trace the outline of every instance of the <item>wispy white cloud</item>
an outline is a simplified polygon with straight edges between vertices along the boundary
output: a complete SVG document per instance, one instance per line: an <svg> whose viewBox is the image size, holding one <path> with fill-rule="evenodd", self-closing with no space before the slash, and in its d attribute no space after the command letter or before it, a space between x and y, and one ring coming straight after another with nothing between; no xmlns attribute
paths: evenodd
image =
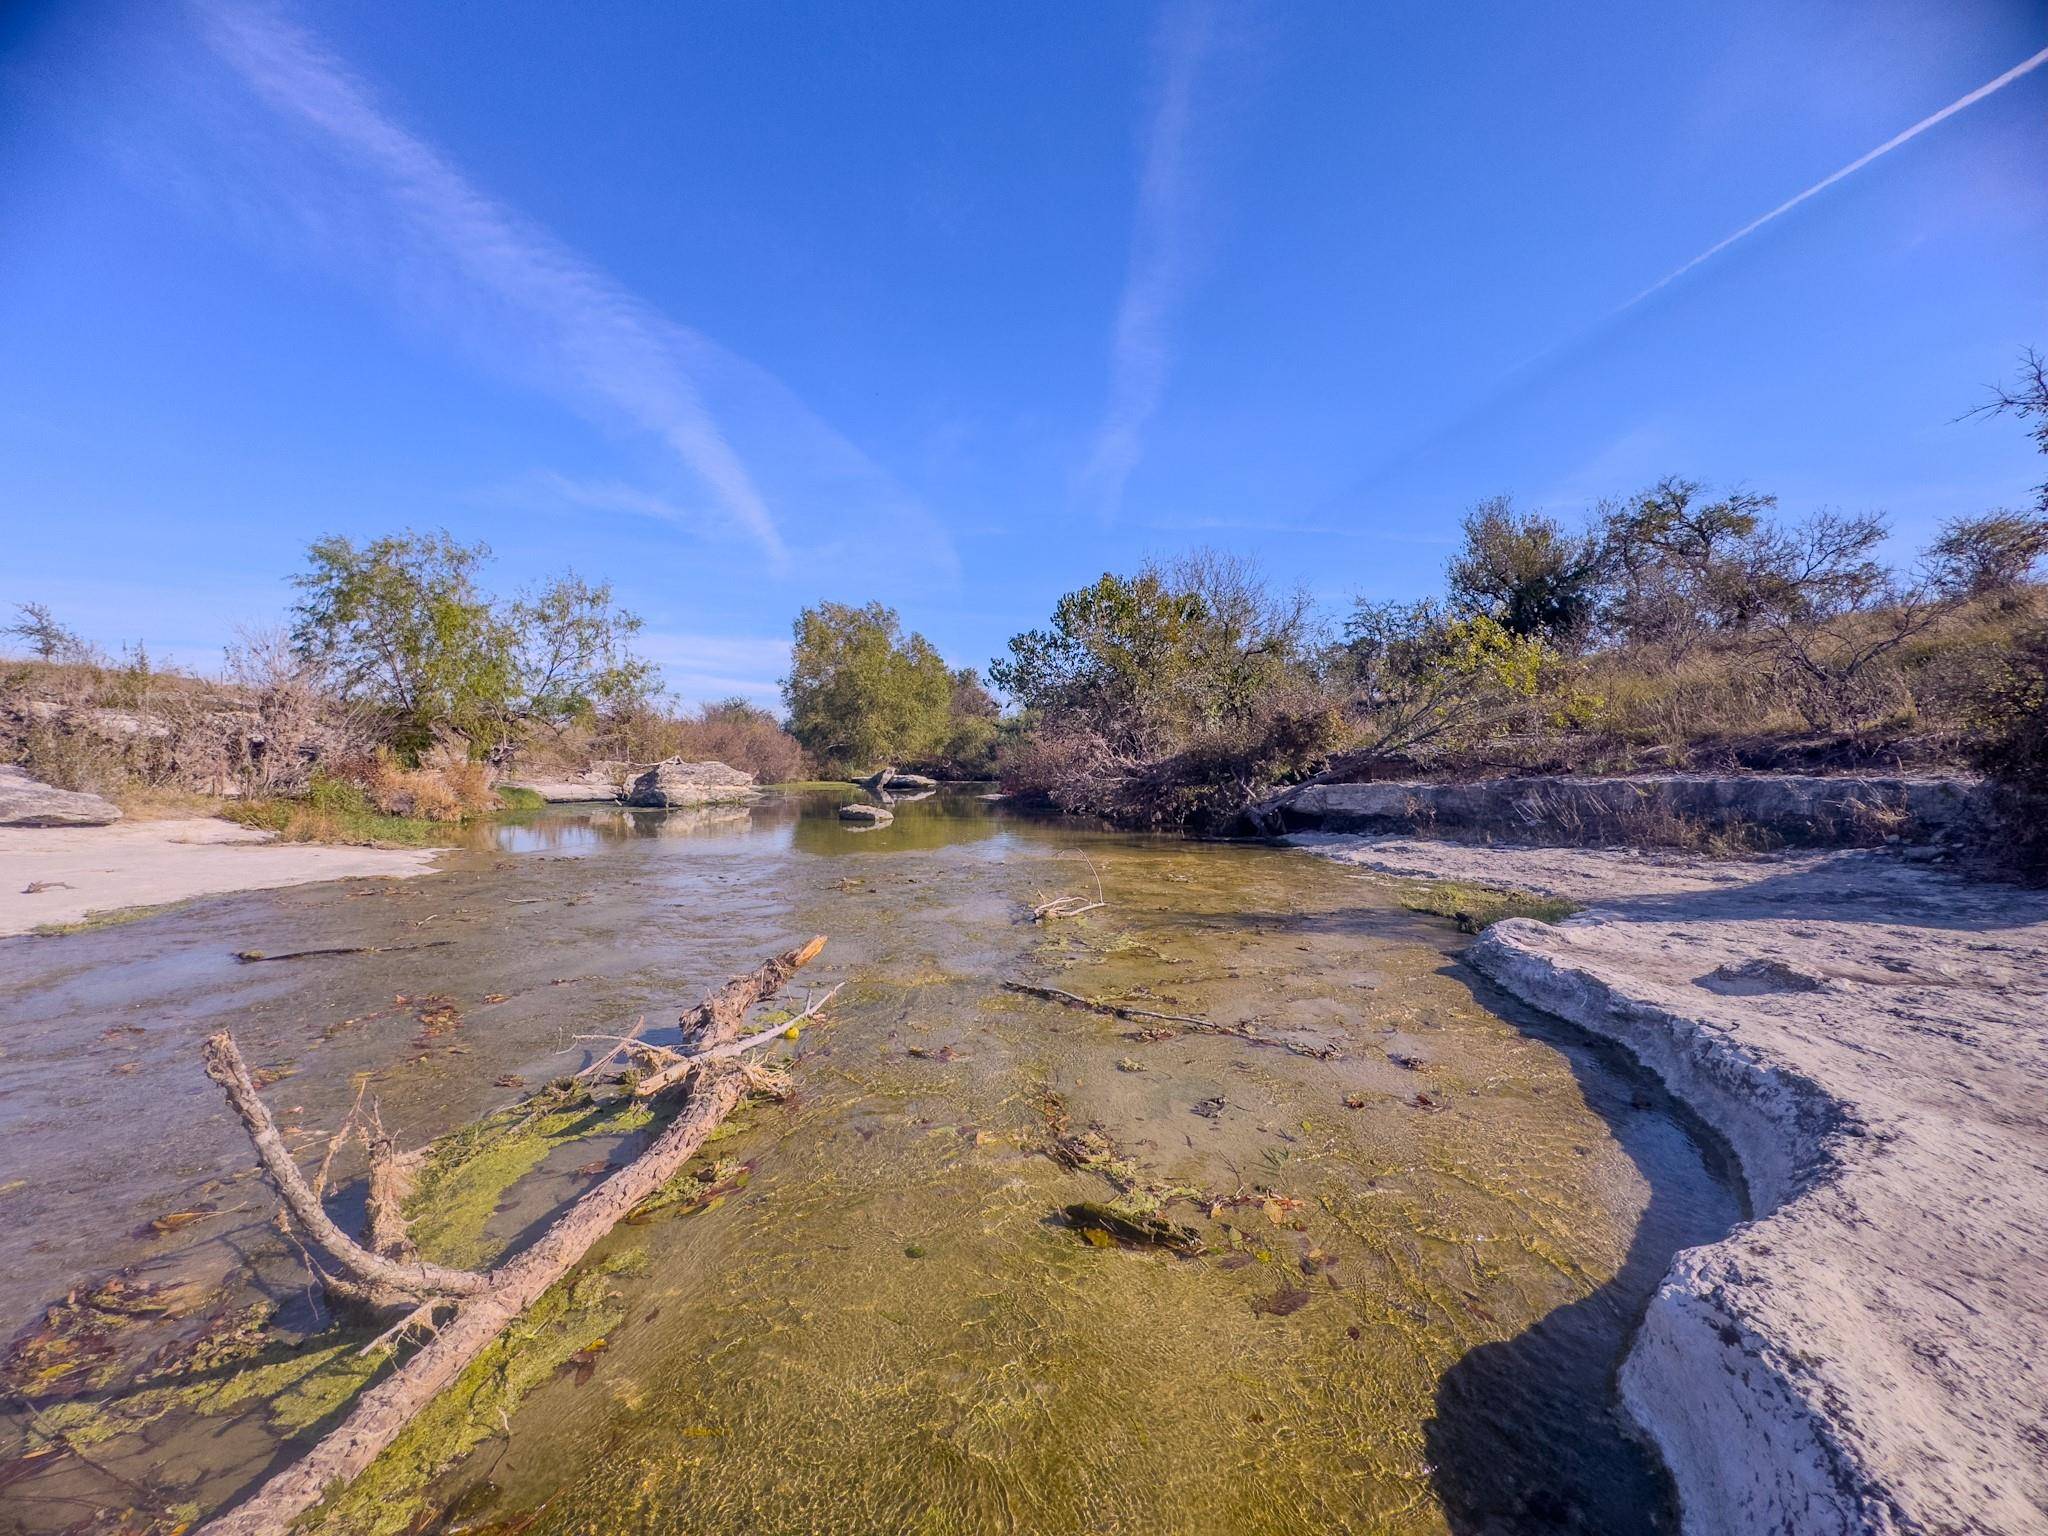
<svg viewBox="0 0 2048 1536"><path fill-rule="evenodd" d="M1624 303L1613 313L1618 314L1634 307L1750 235L1838 183L1952 117L2048 63L2048 48L2043 49L2019 64L1906 129L1757 218L1689 260Z"/></svg>
<svg viewBox="0 0 2048 1536"><path fill-rule="evenodd" d="M706 519L703 513L688 509L669 499L623 481L607 479L579 479L551 471L542 471L534 477L532 488L545 497L585 509L619 513L656 520L688 528L700 528Z"/></svg>
<svg viewBox="0 0 2048 1536"><path fill-rule="evenodd" d="M229 0L194 0L204 39L275 117L305 132L329 153L326 165L293 164L293 174L338 185L293 187L308 227L327 249L358 255L378 242L349 239L351 221L376 220L388 286L459 290L465 300L493 305L493 341L521 349L521 373L567 393L608 422L653 434L707 487L716 510L753 540L776 571L790 564L786 539L755 474L705 400L711 390L737 397L737 412L756 407L747 427L815 481L886 481L857 451L797 404L777 382L694 331L672 322L543 230L473 186L444 155L379 105L372 90L307 32L272 11ZM908 500L884 484L874 498L893 504Z"/></svg>
<svg viewBox="0 0 2048 1536"><path fill-rule="evenodd" d="M1157 38L1158 93L1144 134L1137 202L1127 276L1111 338L1109 398L1082 481L1106 517L1117 514L1130 476L1142 456L1144 432L1161 403L1173 359L1173 321L1188 285L1195 195L1190 159L1199 77L1216 40L1217 14L1213 0L1180 0L1166 13Z"/></svg>
<svg viewBox="0 0 2048 1536"><path fill-rule="evenodd" d="M660 666L669 687L685 702L698 703L738 695L766 707L780 702L780 680L789 670L791 644L787 639L719 636L684 633L644 632L635 639L635 650Z"/></svg>

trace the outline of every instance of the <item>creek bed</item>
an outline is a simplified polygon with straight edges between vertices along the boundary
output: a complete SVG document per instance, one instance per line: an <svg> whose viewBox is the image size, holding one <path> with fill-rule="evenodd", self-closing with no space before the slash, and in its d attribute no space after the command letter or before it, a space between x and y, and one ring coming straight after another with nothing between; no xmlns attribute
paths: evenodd
<svg viewBox="0 0 2048 1536"><path fill-rule="evenodd" d="M25 1325L66 1289L123 1267L141 1284L188 1280L270 1300L281 1336L321 1323L239 1133L196 1059L205 1033L231 1027L286 1123L331 1130L365 1074L407 1143L447 1133L588 1059L571 1037L662 1023L725 977L815 932L833 941L797 989L847 986L794 1049L795 1100L746 1111L705 1155L706 1193L616 1232L598 1250L601 1329L523 1388L515 1407L379 1495L334 1510L326 1530L1102 1532L1636 1531L1670 1522L1662 1476L1618 1420L1612 1376L1635 1319L1677 1249L1717 1237L1743 1213L1726 1154L1625 1056L1514 1006L1461 967L1455 925L1403 909L1388 887L1279 848L1142 838L1002 812L967 790L897 804L891 826L856 829L834 814L854 792L777 795L752 808L659 813L563 806L487 829L439 875L226 897L124 929L0 946L1 1324ZM0 1531L163 1529L221 1504L333 1419L279 1414L254 1394L230 1412L176 1412L55 1454L35 1414L74 1424L124 1384L116 1379L12 1413L0 1451ZM472 1263L503 1250L633 1147L631 1132L552 1147L507 1199L444 1214L428 1254ZM1262 1040L1170 1032L1004 990L1008 980L1251 1028ZM1062 1212L1113 1201L1189 1229L1200 1253L1124 1246ZM1030 923L1036 900L1097 889L1107 905L1068 922ZM371 945L377 952L255 964L236 954Z"/></svg>

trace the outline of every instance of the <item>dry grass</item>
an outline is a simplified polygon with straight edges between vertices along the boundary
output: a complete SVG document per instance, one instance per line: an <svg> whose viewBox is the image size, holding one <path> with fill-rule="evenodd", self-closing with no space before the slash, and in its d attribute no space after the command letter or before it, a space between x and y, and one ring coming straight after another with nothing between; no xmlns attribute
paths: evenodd
<svg viewBox="0 0 2048 1536"><path fill-rule="evenodd" d="M2048 590L2036 586L1963 604L1873 664L1854 684L1862 717L1845 727L1763 637L1720 640L1677 652L1654 646L1597 651L1574 663L1544 730L1486 747L1487 765L1609 772L1645 767L1835 769L1882 765L1933 769L1967 764L1972 703L2022 634L2048 620ZM1821 650L1848 651L1877 637L1889 619L1885 613L1860 613L1836 620L1820 643Z"/></svg>

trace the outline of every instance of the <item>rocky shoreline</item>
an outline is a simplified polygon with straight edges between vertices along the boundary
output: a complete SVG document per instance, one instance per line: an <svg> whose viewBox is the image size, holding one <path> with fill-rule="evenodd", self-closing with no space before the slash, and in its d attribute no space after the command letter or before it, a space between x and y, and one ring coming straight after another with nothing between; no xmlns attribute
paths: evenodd
<svg viewBox="0 0 2048 1536"><path fill-rule="evenodd" d="M1756 1213L1721 1241L1683 1252L1653 1300L1620 1374L1621 1401L1673 1472L1688 1533L2039 1532L2048 1526L2048 1232L2048 1018L2048 895L1957 879L1888 855L1852 852L1733 861L1580 849L1494 847L1322 834L1294 839L1317 853L1385 874L1505 885L1586 902L1586 911L1556 926L1516 918L1494 925L1466 955L1473 967L1525 1002L1624 1044L1733 1145Z"/></svg>

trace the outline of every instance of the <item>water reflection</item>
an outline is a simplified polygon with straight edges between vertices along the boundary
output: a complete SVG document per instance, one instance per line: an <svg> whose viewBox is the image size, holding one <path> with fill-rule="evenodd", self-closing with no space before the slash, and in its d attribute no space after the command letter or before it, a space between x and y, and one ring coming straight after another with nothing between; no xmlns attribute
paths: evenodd
<svg viewBox="0 0 2048 1536"><path fill-rule="evenodd" d="M705 840L721 844L740 844L759 851L792 849L811 854L924 852L999 836L1006 817L978 792L959 790L888 797L895 821L877 828L839 821L837 808L855 801L873 803L873 796L849 786L844 790L771 791L752 804L657 810L605 805L560 806L491 824L479 831L478 844L511 854L577 854L594 852L607 844L647 838Z"/></svg>

